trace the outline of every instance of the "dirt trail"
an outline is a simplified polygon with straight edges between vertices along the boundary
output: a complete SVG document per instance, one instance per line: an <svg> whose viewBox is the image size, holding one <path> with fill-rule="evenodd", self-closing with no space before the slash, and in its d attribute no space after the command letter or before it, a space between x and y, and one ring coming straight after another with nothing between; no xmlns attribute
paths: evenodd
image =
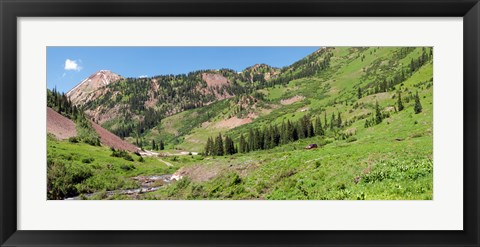
<svg viewBox="0 0 480 247"><path fill-rule="evenodd" d="M174 165L170 163L159 158L158 160L167 165L167 166L171 166L170 167Z"/></svg>
<svg viewBox="0 0 480 247"><path fill-rule="evenodd" d="M166 165L171 167L172 166L174 165L170 163L159 158L158 157L159 153L147 150L143 150L139 152L141 156L152 157L157 157L158 160Z"/></svg>

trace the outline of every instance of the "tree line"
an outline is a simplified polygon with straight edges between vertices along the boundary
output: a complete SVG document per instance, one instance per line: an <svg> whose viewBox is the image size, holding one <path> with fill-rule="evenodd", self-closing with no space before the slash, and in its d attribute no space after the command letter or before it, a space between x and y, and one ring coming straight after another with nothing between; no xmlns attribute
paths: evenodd
<svg viewBox="0 0 480 247"><path fill-rule="evenodd" d="M237 153L245 153L253 151L271 149L275 147L299 140L316 136L324 136L329 131L338 131L346 126L342 120L340 112L336 114L332 113L330 121L327 121L327 115L324 111L324 123L318 115L313 121L311 116L304 115L302 118L296 121L292 121L288 120L279 125L270 125L261 129L260 128L250 129L247 135L241 134L237 144L227 135L224 139L220 133L216 138L209 137L205 146L204 154L208 156L216 156L229 155Z"/></svg>
<svg viewBox="0 0 480 247"><path fill-rule="evenodd" d="M66 93L61 93L57 91L56 86L53 90L47 89L47 107L51 108L62 115L73 120L77 119L80 115L83 115L79 109L75 106L65 94Z"/></svg>

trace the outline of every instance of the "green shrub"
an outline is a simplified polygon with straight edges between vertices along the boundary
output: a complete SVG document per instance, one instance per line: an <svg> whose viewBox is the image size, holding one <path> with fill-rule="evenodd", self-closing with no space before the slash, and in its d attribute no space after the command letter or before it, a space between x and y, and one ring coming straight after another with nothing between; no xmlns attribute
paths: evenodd
<svg viewBox="0 0 480 247"><path fill-rule="evenodd" d="M76 121L76 125L77 135L76 140L77 142L81 141L90 145L95 146L100 146L100 139L98 135L91 125L91 124L88 119L87 120L84 116L80 116Z"/></svg>
<svg viewBox="0 0 480 247"><path fill-rule="evenodd" d="M355 136L352 136L348 137L346 141L349 143L352 142L357 141L357 138Z"/></svg>
<svg viewBox="0 0 480 247"><path fill-rule="evenodd" d="M78 143L79 141L78 137L74 136L76 137L70 137L68 140L69 142L74 143Z"/></svg>
<svg viewBox="0 0 480 247"><path fill-rule="evenodd" d="M124 164L119 167L124 171L129 171L135 169L135 166L132 164Z"/></svg>
<svg viewBox="0 0 480 247"><path fill-rule="evenodd" d="M94 161L94 159L92 158L84 158L83 160L82 158L82 163L84 163L88 164Z"/></svg>
<svg viewBox="0 0 480 247"><path fill-rule="evenodd" d="M126 151L124 150L116 150L112 148L111 147L112 152L111 156L114 157L122 158L128 161L134 161L133 157Z"/></svg>
<svg viewBox="0 0 480 247"><path fill-rule="evenodd" d="M62 162L57 160L51 159L47 159L47 198L52 200L56 200L63 199L67 197L73 197L78 195L77 185L89 178L93 175L92 170L85 166L75 165L66 165Z"/></svg>

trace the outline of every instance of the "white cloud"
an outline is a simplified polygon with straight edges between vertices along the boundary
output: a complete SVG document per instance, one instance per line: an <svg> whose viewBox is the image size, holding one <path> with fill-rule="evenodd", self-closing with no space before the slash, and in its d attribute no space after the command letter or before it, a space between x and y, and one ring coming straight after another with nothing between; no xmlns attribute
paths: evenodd
<svg viewBox="0 0 480 247"><path fill-rule="evenodd" d="M139 78L147 78L149 76L147 75L140 75Z"/></svg>
<svg viewBox="0 0 480 247"><path fill-rule="evenodd" d="M78 65L77 61L68 59L66 59L65 64L65 65L64 69L67 70L72 70L79 71L83 68Z"/></svg>

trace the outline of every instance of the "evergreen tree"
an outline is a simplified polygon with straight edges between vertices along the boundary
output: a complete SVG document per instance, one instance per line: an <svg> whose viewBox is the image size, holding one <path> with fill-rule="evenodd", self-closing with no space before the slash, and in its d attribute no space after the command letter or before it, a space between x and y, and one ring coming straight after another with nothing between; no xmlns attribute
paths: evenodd
<svg viewBox="0 0 480 247"><path fill-rule="evenodd" d="M261 133L259 129L255 129L254 133L255 139L255 150L260 150L264 148L264 136L262 132Z"/></svg>
<svg viewBox="0 0 480 247"><path fill-rule="evenodd" d="M248 144L248 151L254 151L255 149L255 142L254 137L255 139L253 129L249 129Z"/></svg>
<svg viewBox="0 0 480 247"><path fill-rule="evenodd" d="M274 147L274 134L273 129L271 125L269 125L269 127L265 129L265 149L270 149Z"/></svg>
<svg viewBox="0 0 480 247"><path fill-rule="evenodd" d="M376 101L376 103L375 110L376 108L375 115L375 122L376 124L380 124L382 122L383 118L378 101Z"/></svg>
<svg viewBox="0 0 480 247"><path fill-rule="evenodd" d="M330 123L330 129L333 130L334 129L336 120L335 119L335 115L332 111L332 115Z"/></svg>
<svg viewBox="0 0 480 247"><path fill-rule="evenodd" d="M278 127L276 125L273 129L274 139L274 146L278 146L280 144L281 134L279 131Z"/></svg>
<svg viewBox="0 0 480 247"><path fill-rule="evenodd" d="M298 139L302 139L306 137L305 134L306 131L304 127L303 121L299 122L298 122L294 125L296 125L298 135Z"/></svg>
<svg viewBox="0 0 480 247"><path fill-rule="evenodd" d="M242 153L248 152L247 148L247 144L243 135L242 133L240 137L238 150L241 154Z"/></svg>
<svg viewBox="0 0 480 247"><path fill-rule="evenodd" d="M217 156L223 156L224 154L224 150L223 139L221 135L221 133L219 133L219 134L216 138L214 144L214 154Z"/></svg>
<svg viewBox="0 0 480 247"><path fill-rule="evenodd" d="M283 144L287 143L288 138L287 127L284 121L282 121L282 123L281 128L280 126L281 132L280 143Z"/></svg>
<svg viewBox="0 0 480 247"><path fill-rule="evenodd" d="M295 141L299 139L298 131L296 127L289 121L287 121L289 136L289 141L287 142Z"/></svg>
<svg viewBox="0 0 480 247"><path fill-rule="evenodd" d="M229 155L233 155L235 153L235 149L233 140L230 137L226 136L225 139L225 146L224 151L225 149L225 154Z"/></svg>
<svg viewBox="0 0 480 247"><path fill-rule="evenodd" d="M160 150L164 150L165 149L163 140L160 140L159 148Z"/></svg>
<svg viewBox="0 0 480 247"><path fill-rule="evenodd" d="M152 140L152 150L157 150L157 146L156 145L155 140Z"/></svg>
<svg viewBox="0 0 480 247"><path fill-rule="evenodd" d="M401 93L399 90L398 95L397 103L398 111L402 111L404 108L403 101L402 103L401 97Z"/></svg>
<svg viewBox="0 0 480 247"><path fill-rule="evenodd" d="M420 99L418 93L418 92L417 90L415 97L415 103L414 108L415 114L417 114L423 111L421 110L423 109L421 103L420 104Z"/></svg>
<svg viewBox="0 0 480 247"><path fill-rule="evenodd" d="M327 121L327 115L325 110L324 113L324 128L326 131L328 126Z"/></svg>
<svg viewBox="0 0 480 247"><path fill-rule="evenodd" d="M214 144L212 139L210 136L207 140L207 142L205 148L205 155L207 156L214 155L213 148L214 148Z"/></svg>
<svg viewBox="0 0 480 247"><path fill-rule="evenodd" d="M342 127L342 121L340 112L338 112L337 123L337 127L340 128Z"/></svg>
<svg viewBox="0 0 480 247"><path fill-rule="evenodd" d="M323 129L320 117L317 117L315 121L315 135L319 136L323 136L324 134L324 129Z"/></svg>
<svg viewBox="0 0 480 247"><path fill-rule="evenodd" d="M309 121L308 136L311 137L315 136L314 126L313 125L312 121Z"/></svg>
<svg viewBox="0 0 480 247"><path fill-rule="evenodd" d="M362 97L362 91L360 86L358 89L358 91L357 95L358 99L361 99Z"/></svg>
<svg viewBox="0 0 480 247"><path fill-rule="evenodd" d="M314 135L313 131L313 127L311 123L310 117L306 115L304 115L301 121L302 128L304 133L303 134L304 138L306 138L310 137Z"/></svg>

